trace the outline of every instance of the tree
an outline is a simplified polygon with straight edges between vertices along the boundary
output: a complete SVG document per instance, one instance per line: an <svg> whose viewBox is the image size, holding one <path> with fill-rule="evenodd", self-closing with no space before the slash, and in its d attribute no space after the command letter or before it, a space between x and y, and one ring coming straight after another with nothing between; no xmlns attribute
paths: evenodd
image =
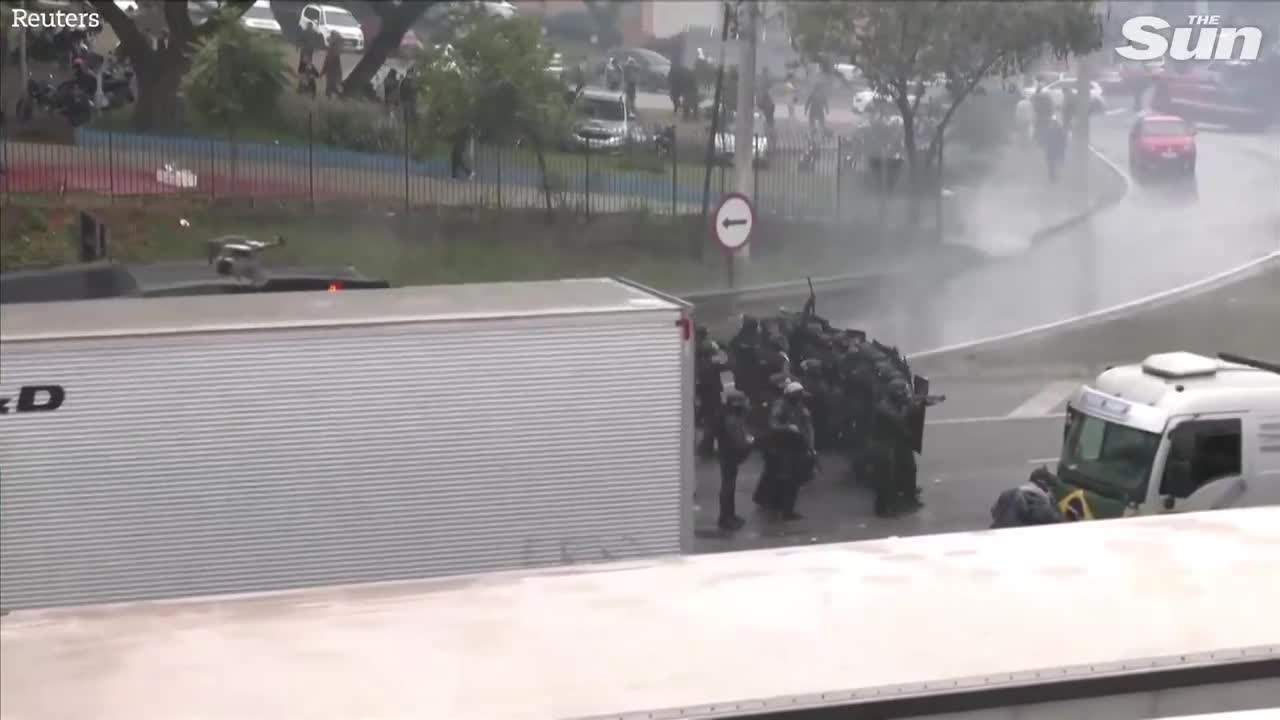
<svg viewBox="0 0 1280 720"><path fill-rule="evenodd" d="M399 49L402 38L433 3L429 0L413 0L415 1L370 3L366 6L377 16L379 29L377 35L370 40L366 38L366 49L360 60L343 81L343 94L347 97L362 97L364 91L391 54Z"/></svg>
<svg viewBox="0 0 1280 720"><path fill-rule="evenodd" d="M225 0L222 11L214 14L197 25L190 16L188 2L151 2L145 0L136 17L131 17L112 0L89 0L91 5L111 28L119 40L123 52L133 66L138 92L132 121L137 130L146 131L176 127L180 120L178 90L190 64L190 55L196 43L213 34L226 24L237 24L240 17L252 4L253 0ZM143 18L153 14L162 17L167 38L163 45L156 44L139 25Z"/></svg>
<svg viewBox="0 0 1280 720"><path fill-rule="evenodd" d="M183 79L181 87L192 109L202 117L226 129L233 140L237 130L247 122L261 121L274 116L278 101L286 85L287 60L278 45L268 38L252 33L237 22L220 22L217 31L203 38L195 48L187 75ZM238 177L238 157L234 141L231 146L232 178Z"/></svg>
<svg viewBox="0 0 1280 720"><path fill-rule="evenodd" d="M943 136L956 111L985 79L1023 72L1034 61L1048 52L1060 56L1091 53L1102 45L1102 25L1091 3L1083 0L1032 0L1016 3L976 0L965 2L932 1L926 2L800 2L791 4L789 22L800 49L809 60L825 62L848 62L858 68L872 89L888 98L902 118L903 150L913 185L918 188L926 165L940 160ZM926 135L926 151L920 152L921 107L930 94L935 116ZM938 77L944 81L946 93L930 93L928 83Z"/></svg>
<svg viewBox="0 0 1280 720"><path fill-rule="evenodd" d="M471 128L481 137L493 142L528 141L534 149L542 173L544 193L548 212L552 209L551 190L545 163L545 148L553 143L567 118L566 88L548 70L553 52L541 44L541 27L534 18L501 19L474 14L467 19L469 31L457 38L450 48L426 48L416 63L420 96L426 111L422 117L429 135L437 137L451 137L460 130Z"/></svg>
<svg viewBox="0 0 1280 720"><path fill-rule="evenodd" d="M222 24L217 32L202 39L195 47L190 68L183 80L181 87L192 109L204 118L232 130L249 122L263 121L274 116L278 101L286 86L287 59L278 45L269 38L255 34L235 22Z"/></svg>

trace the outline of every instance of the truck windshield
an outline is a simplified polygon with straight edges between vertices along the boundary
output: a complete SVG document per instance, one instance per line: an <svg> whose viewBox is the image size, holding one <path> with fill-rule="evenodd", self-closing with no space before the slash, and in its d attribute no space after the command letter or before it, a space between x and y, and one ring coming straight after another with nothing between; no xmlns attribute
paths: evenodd
<svg viewBox="0 0 1280 720"><path fill-rule="evenodd" d="M1064 480L1111 497L1129 499L1141 494L1150 474L1161 436L1081 413L1073 408L1069 412L1069 423L1060 471Z"/></svg>

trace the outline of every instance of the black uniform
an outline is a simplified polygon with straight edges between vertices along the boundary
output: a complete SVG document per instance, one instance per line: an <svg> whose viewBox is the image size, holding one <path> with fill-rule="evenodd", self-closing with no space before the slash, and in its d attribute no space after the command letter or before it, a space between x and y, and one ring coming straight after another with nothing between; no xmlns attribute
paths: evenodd
<svg viewBox="0 0 1280 720"><path fill-rule="evenodd" d="M776 401L770 413L768 438L769 449L773 456L772 467L768 467L757 490L757 503L769 509L781 512L783 519L797 519L801 517L794 511L799 487L807 481L813 471L815 458L812 420L799 395L791 398L785 397Z"/></svg>
<svg viewBox="0 0 1280 720"><path fill-rule="evenodd" d="M722 408L721 404L724 388L721 374L726 368L726 359L718 346L707 334L704 327L697 330L698 340L695 362L695 391L697 396L700 421L703 433L699 448L699 454L709 456L715 453L717 431Z"/></svg>
<svg viewBox="0 0 1280 720"><path fill-rule="evenodd" d="M741 464L749 455L755 443L747 428L747 404L745 396L735 393L727 402L720 420L717 441L720 449L719 460L721 479L718 524L722 530L735 530L741 528L743 521L736 513L736 494L738 471Z"/></svg>

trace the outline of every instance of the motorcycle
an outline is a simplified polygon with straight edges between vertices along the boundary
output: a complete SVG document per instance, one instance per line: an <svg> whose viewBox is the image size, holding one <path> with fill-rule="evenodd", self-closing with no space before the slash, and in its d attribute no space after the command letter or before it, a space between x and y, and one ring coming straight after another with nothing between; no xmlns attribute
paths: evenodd
<svg viewBox="0 0 1280 720"><path fill-rule="evenodd" d="M667 125L657 130L654 135L654 143L655 151L660 155L665 157L670 156L674 153L676 141L676 130L674 125Z"/></svg>
<svg viewBox="0 0 1280 720"><path fill-rule="evenodd" d="M820 149L815 139L810 139L807 146L798 163L798 170L802 172L811 173L815 171L820 153Z"/></svg>

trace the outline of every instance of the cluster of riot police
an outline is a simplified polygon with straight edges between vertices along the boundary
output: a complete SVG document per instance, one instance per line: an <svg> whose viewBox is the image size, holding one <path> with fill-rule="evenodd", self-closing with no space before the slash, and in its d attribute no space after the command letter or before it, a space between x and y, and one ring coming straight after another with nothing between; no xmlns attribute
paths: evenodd
<svg viewBox="0 0 1280 720"><path fill-rule="evenodd" d="M731 501L744 445L761 451L765 467L753 497L755 503L781 520L798 519L795 509L797 490L812 478L821 453L845 455L856 480L874 489L876 514L884 517L921 508L914 455L922 450L925 409L946 398L928 394L928 380L913 375L904 357L894 348L869 339L863 331L836 328L816 313L812 295L801 312L782 311L770 318L743 317L739 331L723 348L701 328L698 334L696 392L699 423L703 431L698 453L707 457L719 450L722 477L720 526L728 531L742 526ZM731 370L734 388L725 393L721 375Z"/></svg>

